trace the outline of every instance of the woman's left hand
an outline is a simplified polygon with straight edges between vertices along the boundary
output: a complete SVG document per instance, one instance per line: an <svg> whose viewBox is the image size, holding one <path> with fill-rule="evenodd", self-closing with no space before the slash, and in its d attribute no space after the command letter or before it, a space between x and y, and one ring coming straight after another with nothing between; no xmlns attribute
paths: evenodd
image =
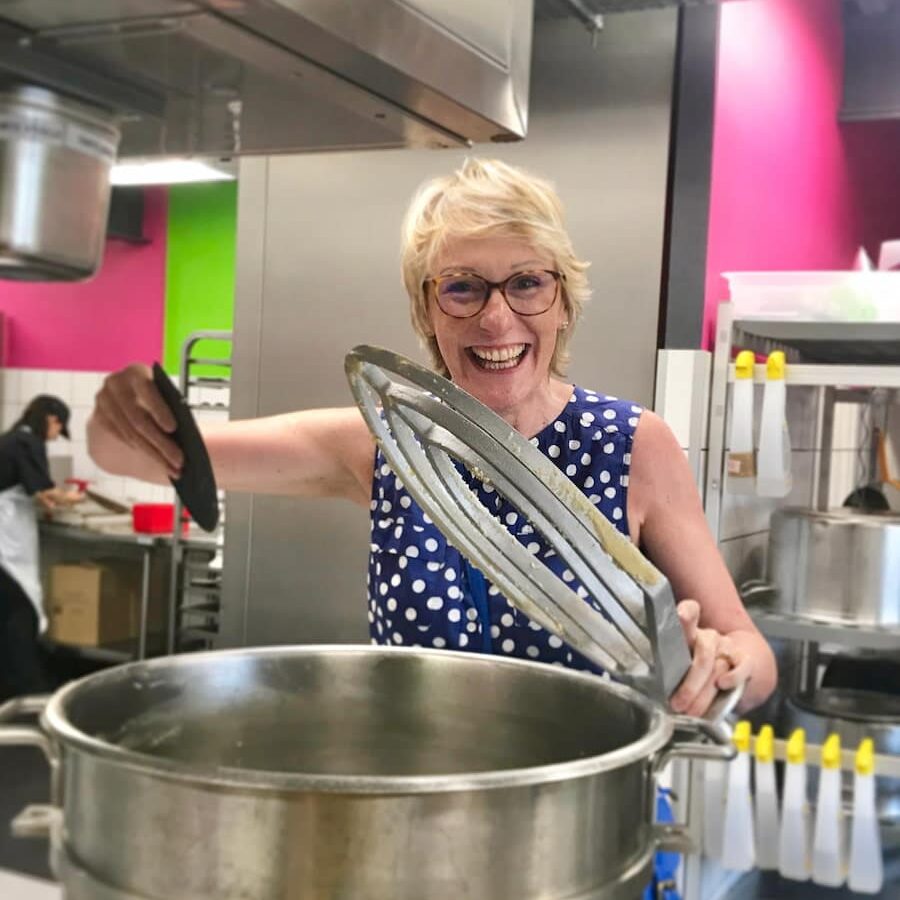
<svg viewBox="0 0 900 900"><path fill-rule="evenodd" d="M691 716L700 716L704 714L720 691L729 690L750 677L753 666L753 656L742 647L737 635L723 634L711 628L700 627L700 604L694 600L682 600L676 608L692 655L691 667L670 700L671 707L674 712Z"/></svg>

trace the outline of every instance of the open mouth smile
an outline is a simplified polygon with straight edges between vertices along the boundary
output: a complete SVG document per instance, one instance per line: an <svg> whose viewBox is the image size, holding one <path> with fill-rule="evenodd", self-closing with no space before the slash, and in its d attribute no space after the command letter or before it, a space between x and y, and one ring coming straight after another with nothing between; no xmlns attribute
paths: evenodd
<svg viewBox="0 0 900 900"><path fill-rule="evenodd" d="M467 352L469 356L479 368L488 371L501 371L513 369L519 366L527 354L530 345L522 343L498 347L485 347L473 346L468 348Z"/></svg>

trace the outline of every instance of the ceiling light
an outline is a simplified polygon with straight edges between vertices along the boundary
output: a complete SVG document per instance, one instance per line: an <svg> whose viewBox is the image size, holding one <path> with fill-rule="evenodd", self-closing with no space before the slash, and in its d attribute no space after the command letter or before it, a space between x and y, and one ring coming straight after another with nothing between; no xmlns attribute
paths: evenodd
<svg viewBox="0 0 900 900"><path fill-rule="evenodd" d="M114 165L111 172L111 184L116 185L141 185L164 184L233 180L235 176L225 165L214 165L200 160L163 158L155 159L126 161Z"/></svg>

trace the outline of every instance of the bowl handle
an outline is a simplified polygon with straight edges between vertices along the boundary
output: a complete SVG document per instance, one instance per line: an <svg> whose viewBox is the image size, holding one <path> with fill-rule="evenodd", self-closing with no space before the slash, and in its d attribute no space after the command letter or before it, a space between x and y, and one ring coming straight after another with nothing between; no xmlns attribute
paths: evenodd
<svg viewBox="0 0 900 900"><path fill-rule="evenodd" d="M0 706L0 746L32 746L41 750L50 765L52 804L30 804L12 819L11 828L15 837L50 837L55 824L60 820L61 810L57 804L59 777L59 761L57 752L48 735L39 727L8 723L24 716L41 714L49 701L51 695L35 695L11 699Z"/></svg>
<svg viewBox="0 0 900 900"><path fill-rule="evenodd" d="M0 706L0 746L35 746L43 752L52 767L56 761L56 756L48 736L39 728L31 726L3 724L27 715L40 715L49 701L51 695L35 695L13 698Z"/></svg>
<svg viewBox="0 0 900 900"><path fill-rule="evenodd" d="M671 715L675 731L675 737L659 754L652 762L652 772L656 774L675 758L728 761L733 758L736 752L731 740L731 729L725 718L735 709L743 694L746 683L742 683L729 691L719 693L703 717ZM699 737L700 740L678 740L679 736L685 734Z"/></svg>
<svg viewBox="0 0 900 900"><path fill-rule="evenodd" d="M741 683L730 691L720 692L709 709L703 717L696 717L672 715L675 737L651 762L652 775L656 775L675 758L729 761L737 754L731 738L731 730L725 719L736 706L743 694L745 683ZM680 823L656 823L652 826L653 840L659 850L681 853L694 853L697 848L697 843L692 836L690 822ZM699 740L684 740L683 737L695 735Z"/></svg>

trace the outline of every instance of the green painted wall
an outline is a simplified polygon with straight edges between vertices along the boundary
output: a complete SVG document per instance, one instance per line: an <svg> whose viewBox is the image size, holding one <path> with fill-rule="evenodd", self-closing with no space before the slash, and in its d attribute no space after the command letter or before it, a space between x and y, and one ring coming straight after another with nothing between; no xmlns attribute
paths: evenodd
<svg viewBox="0 0 900 900"><path fill-rule="evenodd" d="M165 368L172 374L178 373L183 342L190 333L200 330L229 330L233 327L237 194L237 182L230 181L198 184L174 185L169 188L168 207L164 348ZM197 348L205 356L224 356L222 344Z"/></svg>

